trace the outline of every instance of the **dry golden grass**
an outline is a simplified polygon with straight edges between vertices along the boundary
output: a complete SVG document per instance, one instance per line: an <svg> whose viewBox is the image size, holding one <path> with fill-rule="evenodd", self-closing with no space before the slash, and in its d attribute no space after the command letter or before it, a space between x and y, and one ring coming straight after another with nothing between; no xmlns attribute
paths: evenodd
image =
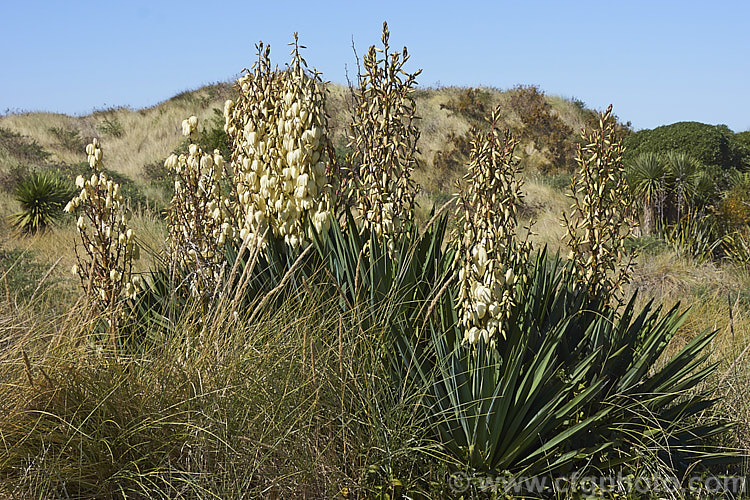
<svg viewBox="0 0 750 500"><path fill-rule="evenodd" d="M563 192L552 187L533 177L529 177L524 185L526 193L526 203L529 213L529 220L533 221L532 231L534 234L532 238L535 247L540 248L546 245L549 251L554 253L562 250L562 238L565 232L560 222L562 212L568 210L570 203Z"/></svg>
<svg viewBox="0 0 750 500"><path fill-rule="evenodd" d="M442 105L446 105L453 99L457 98L462 89L454 88L445 88L440 90L420 92L417 96L417 110L421 119L419 124L421 131L419 146L422 161L431 166L436 152L442 150L448 141L449 134L461 135L466 133L469 129L469 123L463 118L448 110L439 108Z"/></svg>
<svg viewBox="0 0 750 500"><path fill-rule="evenodd" d="M165 159L184 139L181 133L181 121L191 115L196 115L202 121L211 118L215 107L223 109L223 103L231 94L230 85L218 84L183 93L153 107L137 110L122 108L100 111L79 117L47 113L31 113L13 114L0 118L0 126L34 139L54 156L49 160L76 164L85 160L85 152L64 149L51 129L56 128L69 131L79 131L84 145L95 136L101 137L105 167L135 179L141 178L143 165ZM116 121L121 125L123 133L119 138L106 133L105 120Z"/></svg>
<svg viewBox="0 0 750 500"><path fill-rule="evenodd" d="M569 100L560 96L546 96L546 99L552 108L553 113L560 117L560 119L573 129L573 132L577 134L585 127L585 123L582 111Z"/></svg>
<svg viewBox="0 0 750 500"><path fill-rule="evenodd" d="M685 323L666 351L665 356L674 354L700 333L707 330L715 330L719 333L711 346L709 362L718 363L718 369L713 379L707 383L719 401L717 411L738 425L726 445L744 450L750 450L750 373L749 367L750 357L750 276L747 270L731 264L697 263L691 259L676 255L672 250L665 250L655 255L649 254L639 256L634 271L634 279L627 289L628 295L637 289L639 294L638 302L642 305L651 299L667 308L679 303L683 309L689 308L690 312Z"/></svg>
<svg viewBox="0 0 750 500"><path fill-rule="evenodd" d="M56 128L65 131L78 131L83 145L95 136L101 138L105 167L128 176L137 182L143 181L142 169L144 165L163 161L183 140L181 133L181 121L191 115L197 115L203 125L214 116L214 108L222 109L225 100L234 96L230 83L221 83L185 92L154 106L138 110L119 108L97 111L85 116L69 116L61 114L35 112L8 115L0 118L1 127L34 139L47 151L53 154L49 162L78 163L85 160L85 151L66 149L51 129ZM471 125L466 118L440 106L460 98L467 89L454 87L418 91L416 96L421 136L418 144L420 160L426 168L415 173L416 180L425 186L429 184L430 172L435 153L448 147L450 133L460 136L465 134ZM344 85L329 84L328 110L334 144L341 147L348 142L346 127L350 118L349 89ZM505 125L511 128L521 126L520 118L510 107L508 93L493 89L481 88L482 94L486 96L488 111L498 104L502 105L502 118ZM555 96L547 98L554 110L576 130L581 126L580 110L572 103ZM7 157L0 147L0 170L18 164L15 158ZM107 132L107 121L120 123L123 133L119 138ZM525 151L527 145L521 145L519 152L524 156L531 154L528 164L534 164L534 151Z"/></svg>

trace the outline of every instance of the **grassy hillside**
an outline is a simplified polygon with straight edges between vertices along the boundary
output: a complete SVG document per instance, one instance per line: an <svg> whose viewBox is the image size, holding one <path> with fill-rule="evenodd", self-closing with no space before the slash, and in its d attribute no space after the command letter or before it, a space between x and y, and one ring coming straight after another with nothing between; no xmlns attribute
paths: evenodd
<svg viewBox="0 0 750 500"><path fill-rule="evenodd" d="M152 107L143 109L115 108L96 111L88 115L76 117L58 114L36 112L8 115L0 118L0 127L31 139L51 155L46 162L78 163L83 157L82 147L93 137L98 137L104 144L108 167L134 179L141 178L143 166L162 160L184 141L180 129L180 122L187 116L194 114L203 122L213 116L213 109L222 109L225 100L232 97L234 92L230 84L217 84L185 92ZM416 97L422 134L419 145L427 179L436 152L446 148L450 135L461 136L467 133L472 125L481 125L482 120L471 116L473 109L452 110L450 105L463 99L469 88L442 88L418 91ZM328 110L334 140L338 147L346 143L346 126L349 116L347 87L329 84ZM509 101L509 92L479 88L478 110L488 110L500 103L506 105L505 124L512 129L518 129L523 123ZM548 95L547 101L554 113L575 132L585 126L585 118L590 112L563 98ZM19 163L22 159L0 146L0 171ZM530 149L525 144L521 151Z"/></svg>
<svg viewBox="0 0 750 500"><path fill-rule="evenodd" d="M83 117L39 112L16 114L0 117L0 128L13 136L0 143L0 179L7 185L13 172L24 167L43 170L80 165L85 159L84 146L93 137L98 137L103 144L105 168L122 175L124 180L132 184L132 191L151 206L163 207L169 200L169 183L155 182L153 170L158 170L167 156L185 143L179 124L185 117L196 114L204 128L216 117L215 110L222 109L225 100L233 97L234 91L230 84L221 83L181 93L152 107L136 110L125 108L99 110ZM471 127L484 127L483 113L503 103L505 126L518 132L524 126L518 112L512 107L511 92L485 88L473 90L479 98L465 102L472 89L456 88L419 90L416 95L421 131L419 143L420 165L414 176L422 188L419 198L420 214L426 217L436 200L444 203L454 191L452 183L463 175L462 161L468 151L457 155L454 160L435 167L435 155L455 150L453 138L463 138L466 144ZM531 142L523 139L518 151L526 167L529 215L537 221L539 237L556 249L562 232L558 223L559 214L567 204L561 190L567 178L563 175L557 184L540 176L538 166L548 162L548 151L541 151ZM346 127L350 117L348 88L329 83L328 111L335 146L343 150L347 144ZM552 114L558 116L571 130L580 131L591 112L568 100L553 96L546 98ZM63 227L31 239L6 241L6 245L36 248L45 256L47 248L66 249L70 246L63 242L72 234ZM18 209L8 191L0 186L0 226L5 234L12 232L5 219ZM156 216L141 211L136 218L136 225L143 224L148 233L161 227ZM72 265L72 252L64 250L63 263ZM23 154L32 144L39 154Z"/></svg>

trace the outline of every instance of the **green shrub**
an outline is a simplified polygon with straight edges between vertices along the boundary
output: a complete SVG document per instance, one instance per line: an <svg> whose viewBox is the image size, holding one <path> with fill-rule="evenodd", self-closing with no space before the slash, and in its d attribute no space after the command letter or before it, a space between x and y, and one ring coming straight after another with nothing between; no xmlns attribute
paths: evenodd
<svg viewBox="0 0 750 500"><path fill-rule="evenodd" d="M101 171L105 173L109 179L119 184L121 188L121 192L128 205L132 208L139 206L145 206L147 199L139 185L126 175L103 167ZM78 176L90 177L91 173L90 165L86 162L72 164L64 163L55 165L50 169L53 173L68 180L73 183ZM85 145L81 150L85 149Z"/></svg>
<svg viewBox="0 0 750 500"><path fill-rule="evenodd" d="M189 145L193 143L197 144L201 149L208 152L213 152L216 148L220 151L223 157L227 159L231 158L231 152L229 148L229 142L227 134L224 128L224 120L223 111L218 108L213 108L213 115L194 140L188 139L184 140L174 152L176 154L183 154L188 152Z"/></svg>
<svg viewBox="0 0 750 500"><path fill-rule="evenodd" d="M24 179L25 179L31 174L31 170L27 164L21 164L19 165L15 165L10 167L7 172L0 172L0 187L7 192L14 192Z"/></svg>
<svg viewBox="0 0 750 500"><path fill-rule="evenodd" d="M732 230L745 229L750 225L750 178L742 178L725 192L723 198L718 205L718 209L719 217L726 226Z"/></svg>
<svg viewBox="0 0 750 500"><path fill-rule="evenodd" d="M103 134L118 138L122 137L124 134L124 127L116 116L112 116L111 118L105 117L104 119L98 127L98 128Z"/></svg>
<svg viewBox="0 0 750 500"><path fill-rule="evenodd" d="M570 187L572 180L572 173L565 172L561 172L556 174L542 177L541 180L544 184L546 184L559 191L567 191Z"/></svg>
<svg viewBox="0 0 750 500"><path fill-rule="evenodd" d="M46 172L44 173L35 173L21 182L15 190L15 199L21 204L21 211L11 217L13 225L25 232L35 232L45 229L63 215L63 209L74 193L73 185L65 180Z"/></svg>
<svg viewBox="0 0 750 500"><path fill-rule="evenodd" d="M20 161L27 163L37 164L42 162L52 155L48 152L34 140L23 136L8 129L0 128L0 148L4 149L13 157Z"/></svg>
<svg viewBox="0 0 750 500"><path fill-rule="evenodd" d="M660 154L672 151L684 153L691 156L705 165L716 165L725 169L732 168L743 170L750 167L750 149L734 136L736 135L724 125L709 125L697 122L679 122L674 124L638 131L628 136L625 140L626 152L624 158L626 162L630 162L640 154L648 152Z"/></svg>
<svg viewBox="0 0 750 500"><path fill-rule="evenodd" d="M446 104L441 104L439 109L446 109L462 116L480 126L485 125L485 118L490 110L489 100L490 96L489 92L483 90L478 88L469 88L464 91L456 98L452 99Z"/></svg>
<svg viewBox="0 0 750 500"><path fill-rule="evenodd" d="M201 148L206 151L213 151L217 148L225 158L230 158L231 154L229 147L229 143L227 135L224 129L224 118L222 109L213 108L214 115L209 123L209 127L204 127L201 133L198 143Z"/></svg>
<svg viewBox="0 0 750 500"><path fill-rule="evenodd" d="M447 192L451 190L456 179L461 177L461 174L464 170L471 151L471 140L477 129L473 128L465 134L457 135L451 131L448 135L445 147L441 150L435 153L433 161L433 174L436 178L436 186L439 191Z"/></svg>
<svg viewBox="0 0 750 500"><path fill-rule="evenodd" d="M654 235L646 235L636 238L629 238L625 241L624 248L627 253L631 255L641 255L645 254L652 255L656 255L666 248L667 244L662 238Z"/></svg>
<svg viewBox="0 0 750 500"><path fill-rule="evenodd" d="M736 140L750 150L750 130L742 132L740 132L735 134L735 136Z"/></svg>
<svg viewBox="0 0 750 500"><path fill-rule="evenodd" d="M71 152L78 152L83 151L86 145L86 141L80 134L80 130L69 130L59 127L52 127L48 130L56 139L60 147Z"/></svg>

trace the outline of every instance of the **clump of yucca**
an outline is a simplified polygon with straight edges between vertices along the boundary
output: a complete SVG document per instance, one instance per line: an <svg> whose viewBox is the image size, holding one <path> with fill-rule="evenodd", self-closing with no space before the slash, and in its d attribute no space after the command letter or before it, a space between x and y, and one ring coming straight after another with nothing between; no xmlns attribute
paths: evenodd
<svg viewBox="0 0 750 500"><path fill-rule="evenodd" d="M165 162L165 166L174 175L174 194L168 210L169 246L172 263L188 270L191 274L189 281L192 294L197 296L212 293L216 290L222 266L225 260L221 249L227 239L231 239L234 234L229 199L223 194L221 184L225 176L225 161L218 149L211 153L204 152L195 144L190 144L188 154L170 155ZM183 134L193 139L197 130L198 120L194 115L182 122Z"/></svg>
<svg viewBox="0 0 750 500"><path fill-rule="evenodd" d="M350 146L353 150L349 159L350 165L359 165L353 173L353 198L364 228L371 228L379 236L394 237L402 233L404 223L414 219L415 198L419 187L410 176L417 164L416 156L419 131L416 125L416 104L412 95L420 70L412 74L406 73L403 68L409 57L405 46L401 52L389 52L389 34L387 23L383 23L382 49L371 46L363 61L363 73L358 75L358 89L352 89L353 105L353 121L350 127Z"/></svg>
<svg viewBox="0 0 750 500"><path fill-rule="evenodd" d="M626 261L624 254L624 244L637 222L630 214L632 199L626 181L622 158L624 150L621 139L616 135L616 123L611 104L600 117L598 128L588 133L582 132L583 146L579 145L576 161L578 165L571 184L573 205L570 216L563 214L563 225L567 230L566 240L571 249L569 256L573 263L573 269L580 283L587 287L590 294L600 296L608 300L620 294L623 286L629 279L631 260Z"/></svg>
<svg viewBox="0 0 750 500"><path fill-rule="evenodd" d="M502 133L496 128L501 114L499 107L493 111L490 121L490 129L486 134L476 136L472 143L468 172L460 189L457 211L457 229L453 236L458 249L456 254L459 282L459 306L465 331L465 340L474 345L480 338L486 343L493 343L498 336L506 337L506 323L517 300L517 284L525 278L531 247L527 234L523 241L518 238L517 216L519 207L523 203L522 182L519 176L520 165L513 155L517 142L508 131Z"/></svg>
<svg viewBox="0 0 750 500"><path fill-rule="evenodd" d="M330 224L331 191L328 176L330 163L327 116L325 112L326 92L318 72L309 71L299 51L296 32L291 62L286 72L271 68L268 46L258 43L258 61L254 64L252 73L247 73L236 82L239 93L237 102L227 101L225 105L225 129L229 138L235 172L234 181L237 197L235 209L240 238L254 245L265 245L264 235L268 231L275 236L281 237L294 248L311 241L313 230L326 234Z"/></svg>
<svg viewBox="0 0 750 500"><path fill-rule="evenodd" d="M76 186L81 191L65 206L65 211L78 215L76 226L80 241L74 241L77 264L73 266L72 272L78 275L84 290L98 311L107 318L112 336L113 347L116 347L115 334L121 314L121 304L124 299L134 298L142 284L140 277L132 274L132 263L139 255L133 232L128 225L129 214L125 210L119 184L111 180L101 170L102 151L96 138L85 148L93 174L89 180L80 175L76 180Z"/></svg>
<svg viewBox="0 0 750 500"><path fill-rule="evenodd" d="M14 196L21 206L21 211L11 217L12 224L23 231L33 233L45 229L53 224L62 214L63 208L72 195L74 191L68 181L45 172L43 173L34 173L20 182L15 190Z"/></svg>

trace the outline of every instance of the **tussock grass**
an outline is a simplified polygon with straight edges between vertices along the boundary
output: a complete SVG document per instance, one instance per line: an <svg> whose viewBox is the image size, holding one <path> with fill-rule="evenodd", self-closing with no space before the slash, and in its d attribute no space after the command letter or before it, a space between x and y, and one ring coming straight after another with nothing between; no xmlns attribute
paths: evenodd
<svg viewBox="0 0 750 500"><path fill-rule="evenodd" d="M233 321L222 305L209 317L201 316L197 308L188 308L173 329L153 332L130 355L114 359L95 342L96 325L81 300L64 315L46 315L32 320L29 310L0 304L0 437L0 487L9 495L80 497L214 498L245 497L334 497L344 488L360 492L379 487L389 488L394 478L412 484L425 475L425 458L433 449L425 437L417 395L391 384L379 361L378 332L361 330L351 318L340 317L334 302L307 293L287 297L279 307L264 307L254 322L245 321L246 312Z"/></svg>
<svg viewBox="0 0 750 500"><path fill-rule="evenodd" d="M22 235L8 224L7 217L17 209L16 204L9 200L4 204L5 194L0 192L0 247L25 251L32 251L40 262L47 267L56 264L55 274L66 279L72 266L76 261L74 250L74 242L77 237L73 218L66 214L62 221L46 230L34 235ZM144 248L155 251L162 250L166 236L166 224L161 215L147 210L140 209L133 212L130 224L136 234L140 245ZM135 262L136 270L140 272L147 270L154 262L150 257L148 252L144 252L141 258Z"/></svg>

